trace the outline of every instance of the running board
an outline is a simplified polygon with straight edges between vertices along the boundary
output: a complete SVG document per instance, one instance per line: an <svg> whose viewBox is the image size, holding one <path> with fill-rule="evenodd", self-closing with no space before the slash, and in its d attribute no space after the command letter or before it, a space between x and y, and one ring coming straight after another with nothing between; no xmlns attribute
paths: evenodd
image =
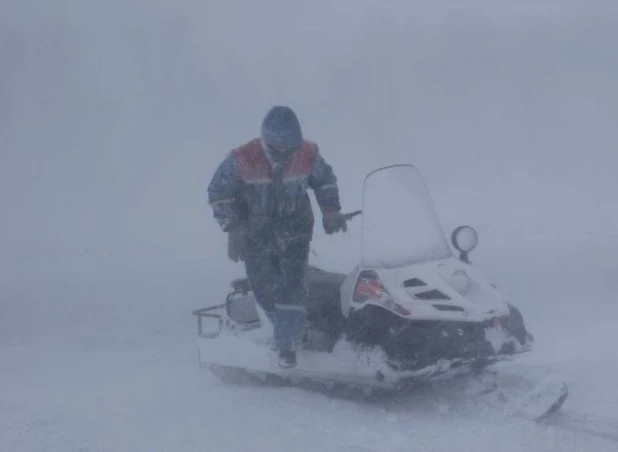
<svg viewBox="0 0 618 452"><path fill-rule="evenodd" d="M460 374L483 368L498 362L511 359L514 355L496 355L484 360L468 359L440 360L434 364L418 370L397 370L388 364L385 354L381 350L375 349L369 350L360 348L346 341L339 341L332 353L304 350L300 350L297 355L298 364L295 368L285 369L279 367L276 351L271 350L268 338L258 337L262 331L258 330L246 331L239 335L227 331L202 336L197 339L200 367L219 367L240 369L255 374L274 375L287 380L304 379L323 382L341 382L352 385L359 385L385 389L393 389L412 382L419 382L435 379L447 379Z"/></svg>

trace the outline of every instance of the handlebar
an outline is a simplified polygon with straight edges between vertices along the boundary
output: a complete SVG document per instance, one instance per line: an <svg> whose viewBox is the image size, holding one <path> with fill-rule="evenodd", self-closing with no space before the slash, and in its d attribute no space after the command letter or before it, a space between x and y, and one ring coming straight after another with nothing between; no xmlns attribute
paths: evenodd
<svg viewBox="0 0 618 452"><path fill-rule="evenodd" d="M346 221L350 221L352 219L356 216L362 214L362 210L359 210L345 214L344 215Z"/></svg>

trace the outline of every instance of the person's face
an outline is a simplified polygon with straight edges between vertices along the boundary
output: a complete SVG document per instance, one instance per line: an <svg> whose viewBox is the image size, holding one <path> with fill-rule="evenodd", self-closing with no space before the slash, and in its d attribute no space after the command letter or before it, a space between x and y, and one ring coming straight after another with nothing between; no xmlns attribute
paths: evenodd
<svg viewBox="0 0 618 452"><path fill-rule="evenodd" d="M273 145L275 146L270 146L270 148L279 153L284 154L289 153L295 150L295 148L291 148L283 146L279 146Z"/></svg>
<svg viewBox="0 0 618 452"><path fill-rule="evenodd" d="M285 153L291 149L289 149L283 146L278 146L274 145L276 146L271 146L274 150L281 153Z"/></svg>

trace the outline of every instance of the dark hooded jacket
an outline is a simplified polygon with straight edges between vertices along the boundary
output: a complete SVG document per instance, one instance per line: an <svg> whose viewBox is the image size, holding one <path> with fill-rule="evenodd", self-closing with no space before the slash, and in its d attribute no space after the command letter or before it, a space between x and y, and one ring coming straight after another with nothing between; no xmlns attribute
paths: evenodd
<svg viewBox="0 0 618 452"><path fill-rule="evenodd" d="M309 188L313 190L320 208L323 212L340 210L339 195L336 178L331 167L320 154L316 144L304 139L301 147L296 150L282 154L263 145L260 139L255 139L233 150L218 167L208 187L208 200L214 211L214 217L225 232L235 228L247 228L250 248L254 250L275 245L281 247L295 241L310 241L312 238L314 219L308 192Z"/></svg>

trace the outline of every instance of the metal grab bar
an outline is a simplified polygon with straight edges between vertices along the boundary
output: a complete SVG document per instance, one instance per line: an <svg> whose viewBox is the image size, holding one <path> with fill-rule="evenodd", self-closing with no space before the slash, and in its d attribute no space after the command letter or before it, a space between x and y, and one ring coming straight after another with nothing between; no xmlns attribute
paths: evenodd
<svg viewBox="0 0 618 452"><path fill-rule="evenodd" d="M221 304L213 306L210 307L197 309L192 311L192 315L197 316L198 328L198 335L201 336L203 335L203 318L214 318L218 320L219 332L221 331L223 316L220 314L213 313L212 311L218 310L226 308L226 304Z"/></svg>

